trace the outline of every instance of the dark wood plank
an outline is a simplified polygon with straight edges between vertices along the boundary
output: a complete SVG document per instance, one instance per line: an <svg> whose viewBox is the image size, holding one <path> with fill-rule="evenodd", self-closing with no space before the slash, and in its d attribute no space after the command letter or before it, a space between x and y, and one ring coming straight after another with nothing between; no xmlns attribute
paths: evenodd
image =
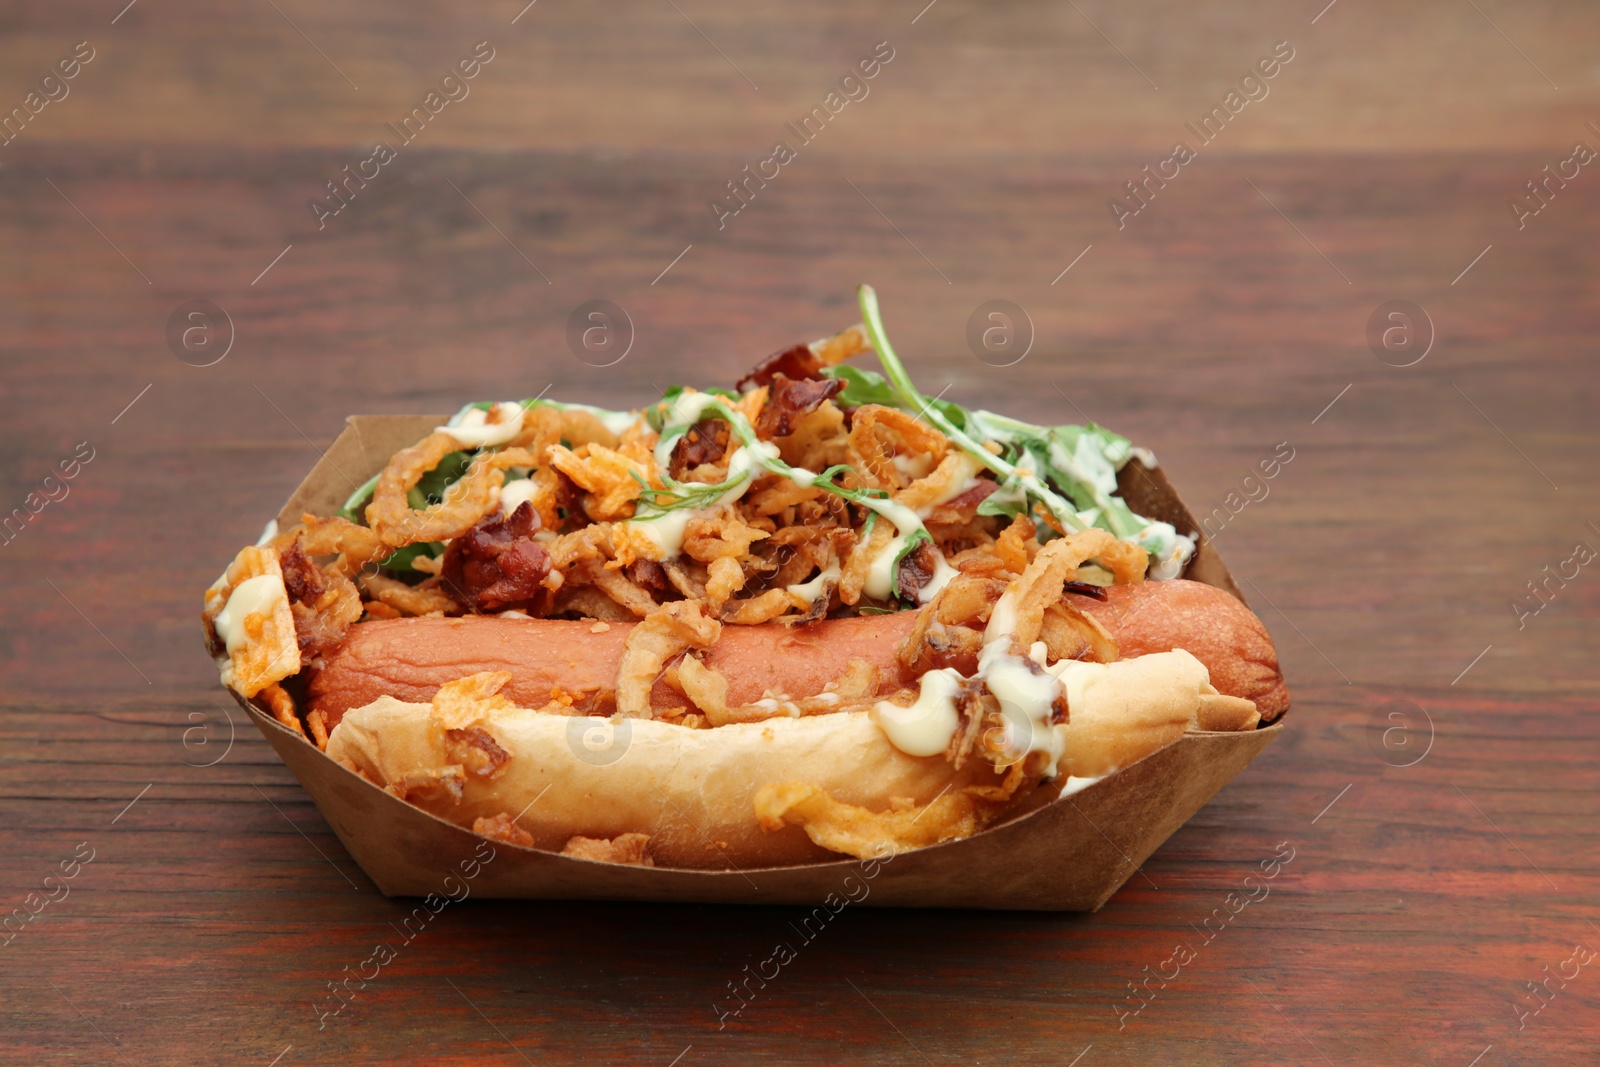
<svg viewBox="0 0 1600 1067"><path fill-rule="evenodd" d="M14 1062L307 1062L1016 1063L1587 1063L1600 1022L1587 968L1519 1031L1516 1006L1582 942L1599 947L1594 637L1600 582L1587 566L1521 629L1511 605L1581 540L1600 548L1593 357L1600 208L1586 167L1520 232L1506 202L1581 139L1600 146L1592 13L1583 4L1362 6L1280 5L952 5L768 9L550 4L399 8L141 3L122 14L90 4L13 5L0 38L0 102L18 103L51 63L87 37L98 55L0 156L0 513L18 505L83 440L95 458L1 553L0 888L15 908L86 841L95 858L0 954L0 1049ZM1280 441L1295 449L1268 496L1227 519L1217 542L1277 640L1297 700L1287 733L1092 916L846 910L739 1014L718 1026L729 985L795 934L796 910L468 901L450 907L321 1030L315 1004L410 908L378 896L266 745L223 696L199 645L199 592L274 511L349 413L445 410L471 398L539 393L624 405L675 381L724 382L767 351L853 322L852 289L878 285L894 337L921 382L962 401L1049 421L1095 418L1154 448L1196 512L1211 512ZM1105 203L1279 39L1298 50L1271 90L1119 231ZM498 50L474 85L320 232L306 204L479 39ZM871 90L720 231L707 204L880 39L897 51ZM627 360L599 371L566 350L566 316L596 295L627 307L638 335ZM226 359L202 369L173 358L163 332L175 306L202 297L227 309L237 338ZM996 370L966 350L966 318L992 297L1025 307L1037 340L1021 364ZM1368 316L1394 298L1426 307L1438 337L1420 364L1389 367L1367 347ZM1198 927L1281 841L1296 851L1269 893L1208 943ZM1197 959L1119 1030L1117 1007L1182 941ZM1391 710L1407 712L1407 748L1381 747Z"/></svg>

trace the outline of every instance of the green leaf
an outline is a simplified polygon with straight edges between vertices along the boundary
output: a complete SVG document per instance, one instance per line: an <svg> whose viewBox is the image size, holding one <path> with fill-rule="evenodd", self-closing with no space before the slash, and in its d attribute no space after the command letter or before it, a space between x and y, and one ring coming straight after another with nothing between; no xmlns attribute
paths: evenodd
<svg viewBox="0 0 1600 1067"><path fill-rule="evenodd" d="M370 502L382 472L374 475L367 481L353 492L339 511L340 516L352 522L365 525L364 511L366 504Z"/></svg>
<svg viewBox="0 0 1600 1067"><path fill-rule="evenodd" d="M977 514L988 516L1004 516L1013 517L1028 512L1028 501L1025 493L1019 485L1013 484L1008 486L1002 483L1001 487L981 501L977 509Z"/></svg>
<svg viewBox="0 0 1600 1067"><path fill-rule="evenodd" d="M923 543L932 541L931 534L923 527L914 532L911 536L907 537L905 543L896 555L892 564L892 592L895 598L901 598L900 583L900 570L902 561Z"/></svg>
<svg viewBox="0 0 1600 1067"><path fill-rule="evenodd" d="M899 406L898 397L893 388L882 375L872 371L842 364L823 368L821 372L825 377L841 380L846 383L845 389L836 396L836 404L847 407L856 407L868 404L877 404L887 406Z"/></svg>
<svg viewBox="0 0 1600 1067"><path fill-rule="evenodd" d="M471 464L472 455L468 451L455 451L445 455L433 469L425 473L407 495L412 507L419 509L441 502L448 487L460 478Z"/></svg>

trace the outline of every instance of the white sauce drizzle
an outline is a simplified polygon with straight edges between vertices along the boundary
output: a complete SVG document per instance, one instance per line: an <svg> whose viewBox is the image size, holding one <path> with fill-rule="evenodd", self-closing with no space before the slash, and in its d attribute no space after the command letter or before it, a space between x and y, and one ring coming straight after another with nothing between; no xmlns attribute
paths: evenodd
<svg viewBox="0 0 1600 1067"><path fill-rule="evenodd" d="M247 579L235 587L223 608L213 620L213 625L230 655L250 639L244 627L244 621L247 615L270 615L275 612L278 602L288 600L281 577L269 573Z"/></svg>
<svg viewBox="0 0 1600 1067"><path fill-rule="evenodd" d="M1002 756L1007 763L1019 761L1035 751L1047 753L1046 775L1053 777L1065 749L1065 730L1051 723L1055 700L1063 691L1057 676L1037 670L1031 662L1010 653L1010 635L985 644L976 673L967 679L952 668L935 669L921 676L919 698L906 709L885 700L876 703L874 715L892 745L912 756L934 756L946 751L961 724L955 702L965 681L980 680L999 702L1001 713L1006 722Z"/></svg>
<svg viewBox="0 0 1600 1067"><path fill-rule="evenodd" d="M457 413L445 426L435 427L435 432L448 434L465 448L481 448L501 445L511 440L521 430L524 413L522 405L515 402L500 402L493 406L494 421L490 421L490 413L472 405Z"/></svg>
<svg viewBox="0 0 1600 1067"><path fill-rule="evenodd" d="M710 504L701 508L677 508L661 513L625 521L622 525L631 532L641 534L658 547L661 561L680 555L688 523L697 518L708 516L720 507L739 500L754 481L754 473L758 466L764 469L778 457L778 447L770 442L758 441L751 445L740 447L729 460L727 481L733 484ZM660 450L658 445L658 462L665 466L667 462L659 460ZM721 399L712 394L712 401ZM669 461L671 448L667 449Z"/></svg>
<svg viewBox="0 0 1600 1067"><path fill-rule="evenodd" d="M936 756L946 751L959 725L955 702L963 677L951 667L928 671L920 677L920 696L910 707L902 707L887 701L879 701L875 707L876 720L892 745L912 756Z"/></svg>
<svg viewBox="0 0 1600 1067"><path fill-rule="evenodd" d="M817 576L804 583L792 584L786 587L788 592L801 598L809 605L824 593L829 582L837 582L841 575L841 568L835 564L819 572Z"/></svg>
<svg viewBox="0 0 1600 1067"><path fill-rule="evenodd" d="M519 479L504 484L499 492L500 505L502 514L508 516L522 503L530 501L537 494L538 488L533 479Z"/></svg>

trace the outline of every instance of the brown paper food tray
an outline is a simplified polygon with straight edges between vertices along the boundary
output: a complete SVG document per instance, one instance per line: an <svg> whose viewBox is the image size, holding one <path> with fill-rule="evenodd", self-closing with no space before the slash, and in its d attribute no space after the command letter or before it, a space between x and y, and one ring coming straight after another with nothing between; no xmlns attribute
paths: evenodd
<svg viewBox="0 0 1600 1067"><path fill-rule="evenodd" d="M616 865L495 843L495 858L482 866L470 889L478 897L634 900L752 904L817 904L856 895L864 877L871 887L857 902L871 905L1037 910L1098 910L1149 856L1281 732L1281 724L1246 733L1193 733L1074 794L1050 800L970 838L900 854L863 875L863 861L850 859L794 866L718 871ZM333 762L254 703L234 695L313 800L356 862L387 896L419 896L444 891L444 879L472 857L483 839L401 800ZM294 524L302 514L333 515L356 485L380 470L394 452L418 441L446 416L354 416L278 514L280 528ZM1199 528L1164 475L1132 461L1122 473L1121 491L1135 511L1188 531ZM1185 577L1239 593L1219 556L1203 536Z"/></svg>

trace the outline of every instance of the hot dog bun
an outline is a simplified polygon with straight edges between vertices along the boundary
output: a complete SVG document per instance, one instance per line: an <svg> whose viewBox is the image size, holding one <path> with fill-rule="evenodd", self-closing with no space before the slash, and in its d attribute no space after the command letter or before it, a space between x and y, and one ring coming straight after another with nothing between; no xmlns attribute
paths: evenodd
<svg viewBox="0 0 1600 1067"><path fill-rule="evenodd" d="M533 837L533 847L559 852L571 837L613 838L626 833L647 833L655 865L697 868L751 867L836 859L793 824L770 834L758 824L752 799L762 785L796 778L818 784L844 802L882 808L892 796L926 804L953 782L992 784L998 779L990 766L974 760L957 773L945 759L911 757L893 747L867 713L849 712L697 730L644 718L616 722L523 711L499 716L487 727L511 759L493 780L467 779L459 804L448 791L407 793L406 800L464 827L504 812ZM348 713L330 736L328 756L354 764L367 777L388 788L443 772L456 761L447 753L442 732L433 725L430 706L384 698ZM604 731L605 749L586 748L584 731Z"/></svg>
<svg viewBox="0 0 1600 1067"><path fill-rule="evenodd" d="M911 756L893 745L868 711L857 710L700 729L649 719L598 720L486 703L466 708L447 693L432 705L382 698L346 713L329 738L327 755L439 817L470 828L482 820L514 821L526 844L556 852L574 837L608 839L643 833L655 865L691 868L742 868L826 860L841 852L865 857L961 836L1026 807L1033 794L998 789L1005 773L976 758L957 768L942 755ZM1062 774L1102 775L1134 762L1189 730L1213 726L1220 716L1238 720L1230 728L1249 729L1257 722L1253 708L1243 700L1216 694L1200 662L1182 650L1109 664L1071 663L1064 678L1074 706L1068 749ZM978 794L1004 793L991 803L964 796L970 786ZM472 689L477 677L450 682L451 689Z"/></svg>

